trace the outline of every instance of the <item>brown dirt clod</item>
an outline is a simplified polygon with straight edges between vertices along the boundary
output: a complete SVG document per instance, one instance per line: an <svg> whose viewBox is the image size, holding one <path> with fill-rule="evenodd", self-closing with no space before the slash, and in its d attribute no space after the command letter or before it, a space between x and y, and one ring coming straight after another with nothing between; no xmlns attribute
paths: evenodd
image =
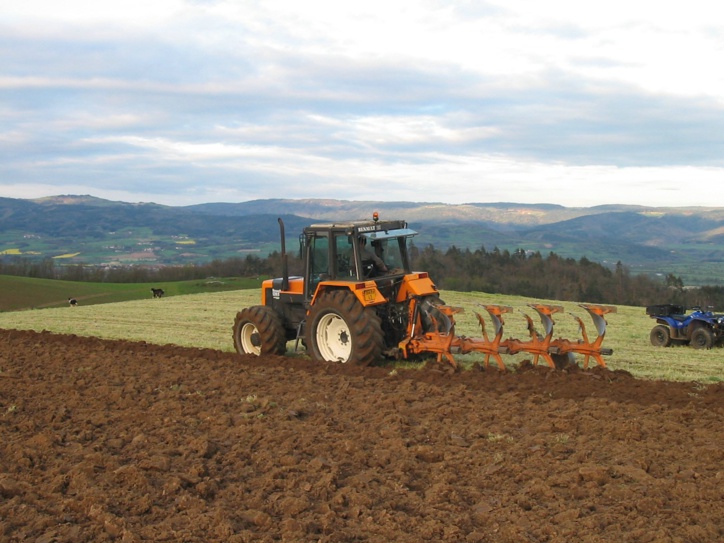
<svg viewBox="0 0 724 543"><path fill-rule="evenodd" d="M315 364L301 358L239 356L216 351L0 329L0 408L0 541L97 542L111 541L260 542L530 542L710 542L724 540L723 385L640 381L626 373L599 369L559 372L531 365L503 375L494 370L445 373L428 366L414 370Z"/></svg>

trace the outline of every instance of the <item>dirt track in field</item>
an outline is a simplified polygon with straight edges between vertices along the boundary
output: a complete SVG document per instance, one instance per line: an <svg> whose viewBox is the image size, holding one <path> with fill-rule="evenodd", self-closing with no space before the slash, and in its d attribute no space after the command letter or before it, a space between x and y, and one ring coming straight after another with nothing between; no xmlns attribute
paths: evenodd
<svg viewBox="0 0 724 543"><path fill-rule="evenodd" d="M319 367L301 359L239 357L228 353L21 331L0 331L0 541L49 543L118 541L229 542L421 542L715 542L724 539L724 398L722 385L638 381L625 373L599 369L564 373L524 365L515 373L500 374L495 370L450 374L432 367L391 373L389 368Z"/></svg>

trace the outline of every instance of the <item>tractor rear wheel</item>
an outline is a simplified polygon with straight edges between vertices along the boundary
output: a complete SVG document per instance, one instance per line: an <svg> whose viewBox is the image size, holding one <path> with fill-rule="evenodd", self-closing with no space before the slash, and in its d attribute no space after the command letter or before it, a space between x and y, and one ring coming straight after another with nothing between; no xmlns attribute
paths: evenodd
<svg viewBox="0 0 724 543"><path fill-rule="evenodd" d="M233 338L236 351L240 354L246 354L265 355L269 354L282 355L286 352L286 335L281 316L271 307L263 306L251 306L237 313L233 329Z"/></svg>
<svg viewBox="0 0 724 543"><path fill-rule="evenodd" d="M664 325L659 324L659 325L654 326L650 333L650 341L653 346L660 347L666 347L670 346L671 342L670 332L668 327Z"/></svg>
<svg viewBox="0 0 724 543"><path fill-rule="evenodd" d="M355 295L347 290L338 290L322 294L310 311L306 326L306 345L312 360L319 362L337 362L365 366L372 364L380 358L384 347L384 339L381 326L381 321L373 309L363 307Z"/></svg>
<svg viewBox="0 0 724 543"><path fill-rule="evenodd" d="M712 332L709 328L703 327L699 327L692 332L690 344L693 348L698 349L711 349L713 345L714 341L714 336Z"/></svg>

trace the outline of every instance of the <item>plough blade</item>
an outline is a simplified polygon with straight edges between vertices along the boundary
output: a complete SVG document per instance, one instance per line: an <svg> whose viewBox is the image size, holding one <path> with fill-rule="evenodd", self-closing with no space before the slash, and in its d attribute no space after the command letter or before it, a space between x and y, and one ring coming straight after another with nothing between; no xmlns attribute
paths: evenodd
<svg viewBox="0 0 724 543"><path fill-rule="evenodd" d="M526 313L524 316L527 321L530 339L526 341L511 338L503 342L503 346L507 347L510 354L516 354L520 352L525 352L533 355L533 364L536 366L541 356L551 368L555 368L556 366L551 356L550 348L553 332L553 328L555 323L552 317L553 314L563 311L563 306L554 306L539 304L527 304L538 313L546 335L539 335L531 318Z"/></svg>
<svg viewBox="0 0 724 543"><path fill-rule="evenodd" d="M489 314L494 326L495 335L492 340L489 337L485 326L485 322L483 318L479 313L475 313L482 330L483 338L468 338L464 336L459 337L454 344L463 355L472 352L478 352L484 354L484 364L487 369L489 367L490 357L494 358L500 370L504 371L506 368L500 355L508 353L507 348L501 345L504 321L502 314L512 312L512 308L508 306L492 305L487 305L483 306Z"/></svg>
<svg viewBox="0 0 724 543"><path fill-rule="evenodd" d="M588 368L589 361L592 356L601 367L606 367L605 361L603 360L602 355L609 355L613 353L613 349L605 349L600 347L605 337L607 322L604 315L617 312L617 308L613 306L607 306L588 304L579 304L579 306L585 309L590 315L596 328L597 336L593 342L589 340L585 325L580 317L572 315L579 323L582 338L575 342L565 339L558 339L552 342L551 347L556 349L557 353L562 355L570 353L580 354L584 356L584 368Z"/></svg>
<svg viewBox="0 0 724 543"><path fill-rule="evenodd" d="M436 353L437 361L442 362L444 358L453 368L457 368L457 364L452 354L453 344L457 337L454 332L455 324L454 315L463 311L462 308L444 305L437 305L427 314L431 322L430 331L416 335L415 330L422 328L420 313L420 300L412 299L412 330L409 336L399 344L403 357L407 358L410 353L417 354L425 352Z"/></svg>
<svg viewBox="0 0 724 543"><path fill-rule="evenodd" d="M483 305L493 324L493 333L489 335L483 316L479 313L475 313L481 328L482 338L471 338L455 335L455 316L464 309L443 304L434 306L431 312L428 306L425 313L433 325L426 327L428 331L421 333L414 332L422 328L420 302L415 300L411 311L413 325L409 335L399 345L402 356L427 352L436 354L438 362L447 361L454 369L458 367L452 353L466 354L476 352L484 355L484 367L489 368L491 358L496 362L499 369L504 372L506 368L501 355L508 354L528 353L532 355L534 366L542 358L550 368L555 368L579 354L584 356L584 368L588 368L589 361L592 357L600 366L607 367L601 355L611 355L613 350L601 348L606 330L605 314L617 312L615 307L591 304L579 304L592 317L597 333L595 340L589 340L585 324L579 316L572 315L578 323L582 338L575 341L561 338L553 339L555 321L552 316L564 310L562 306L541 304L527 304L538 313L544 334L539 333L531 317L524 313L530 338L526 340L511 338L503 340L505 319L504 315L513 311L513 307L498 305Z"/></svg>

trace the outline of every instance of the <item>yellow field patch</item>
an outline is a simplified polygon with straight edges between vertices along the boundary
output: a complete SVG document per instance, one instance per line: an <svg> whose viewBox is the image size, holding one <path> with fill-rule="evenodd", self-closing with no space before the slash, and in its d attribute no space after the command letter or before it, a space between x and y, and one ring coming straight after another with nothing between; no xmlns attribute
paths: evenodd
<svg viewBox="0 0 724 543"><path fill-rule="evenodd" d="M82 253L79 252L75 252L77 253L69 253L52 257L52 258L57 259L72 258Z"/></svg>
<svg viewBox="0 0 724 543"><path fill-rule="evenodd" d="M19 249L15 248L11 248L6 250L0 251L0 254L5 255L18 255L23 254Z"/></svg>

